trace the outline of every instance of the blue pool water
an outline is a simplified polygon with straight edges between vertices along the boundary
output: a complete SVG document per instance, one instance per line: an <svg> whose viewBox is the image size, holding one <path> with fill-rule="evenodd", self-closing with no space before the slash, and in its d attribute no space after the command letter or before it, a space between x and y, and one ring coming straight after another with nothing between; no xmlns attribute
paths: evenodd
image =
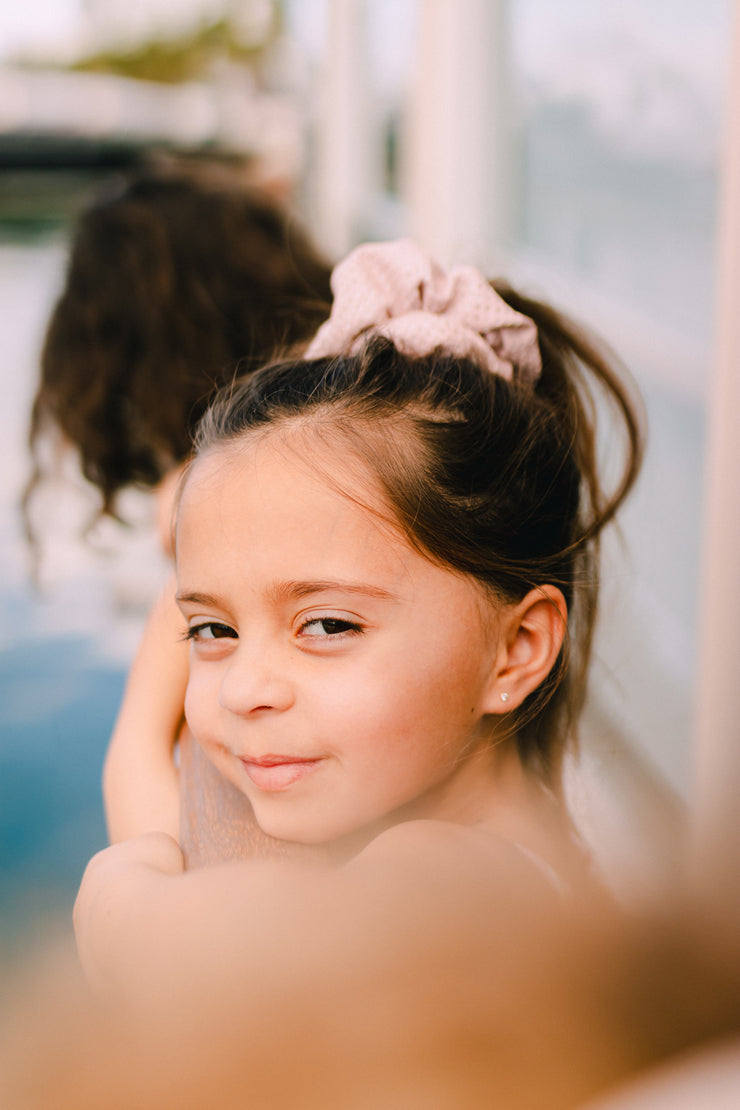
<svg viewBox="0 0 740 1110"><path fill-rule="evenodd" d="M0 653L0 726L3 734L0 750L0 888L3 922L8 927L22 922L39 907L67 910L89 855L106 843L100 796L100 773L104 748L122 690L123 673L98 663L85 637L59 637L43 641L32 639L18 648Z"/></svg>
<svg viewBox="0 0 740 1110"><path fill-rule="evenodd" d="M29 550L23 535L18 504L29 471L26 432L44 325L62 278L66 247L63 234L20 243L0 241L0 296L8 326L0 368L0 597L0 937L21 935L53 914L67 920L85 861L106 842L99 783L103 756L122 691L126 670L146 607L145 598L128 584L115 586L116 560L108 551L95 553L80 538L80 524L91 507L78 483L61 484L40 497L36 512L45 534L40 590L31 583ZM148 551L139 551L131 573L145 575Z"/></svg>

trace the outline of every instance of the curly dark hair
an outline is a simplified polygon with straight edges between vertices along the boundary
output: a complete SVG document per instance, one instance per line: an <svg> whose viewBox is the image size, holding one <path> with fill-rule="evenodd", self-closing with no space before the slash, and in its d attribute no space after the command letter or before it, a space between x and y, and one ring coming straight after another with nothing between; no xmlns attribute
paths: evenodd
<svg viewBox="0 0 740 1110"><path fill-rule="evenodd" d="M74 236L65 286L49 321L41 361L41 376L32 409L30 431L33 472L26 491L25 506L44 477L41 443L53 429L78 450L82 473L101 493L101 513L115 515L116 494L126 486L152 487L189 454L194 429L215 389L264 363L279 349L290 348L312 336L329 311L330 269L299 226L267 197L245 188L237 174L215 176L179 167L139 169L113 194L103 195L80 215Z"/></svg>

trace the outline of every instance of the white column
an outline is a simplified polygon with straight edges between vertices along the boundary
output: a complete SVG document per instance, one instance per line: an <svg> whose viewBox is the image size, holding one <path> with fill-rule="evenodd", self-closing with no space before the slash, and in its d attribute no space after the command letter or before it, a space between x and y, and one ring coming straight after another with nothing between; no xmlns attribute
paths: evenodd
<svg viewBox="0 0 740 1110"><path fill-rule="evenodd" d="M720 895L734 890L740 915L740 17L735 13L720 196L715 367L710 399L703 568L699 605L701 637L698 676L696 729L697 783L695 849L699 867Z"/></svg>
<svg viewBox="0 0 740 1110"><path fill-rule="evenodd" d="M507 221L507 193L510 170L508 154L509 115L506 91L506 61L508 46L505 32L506 0L421 0L419 12L419 31L410 102L406 118L403 190L409 214L409 232L444 263L462 261L486 265L493 243L501 238Z"/></svg>
<svg viewBox="0 0 740 1110"><path fill-rule="evenodd" d="M340 258L354 245L356 228L362 212L362 200L371 168L366 164L371 155L366 138L365 120L369 110L365 77L365 52L363 48L363 0L328 0L328 29L325 55L323 60L316 137L316 156L313 209L314 217L312 230L317 241L331 258Z"/></svg>

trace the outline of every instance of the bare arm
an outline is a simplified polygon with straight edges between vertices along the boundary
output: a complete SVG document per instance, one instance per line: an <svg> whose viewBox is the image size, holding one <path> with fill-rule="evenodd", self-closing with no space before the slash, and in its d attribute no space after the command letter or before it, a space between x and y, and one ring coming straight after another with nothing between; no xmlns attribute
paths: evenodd
<svg viewBox="0 0 740 1110"><path fill-rule="evenodd" d="M291 981L305 963L332 960L341 951L350 962L366 960L372 945L378 958L404 938L415 949L432 922L450 936L482 933L487 945L513 917L536 920L558 914L561 899L520 851L503 841L482 848L461 827L433 822L414 822L389 830L345 866L272 859L239 861L184 873L180 847L168 836L153 832L100 852L87 867L74 912L78 948L88 979L99 993L120 996L132 1003L145 1003L150 994L176 998L200 977L204 991L221 982L225 990L238 979L247 984L270 969Z"/></svg>
<svg viewBox="0 0 740 1110"><path fill-rule="evenodd" d="M104 1006L70 1022L69 1008L49 993L48 964L44 964L44 992L3 1056L1 1072L15 1079L13 1107L47 1106L51 1089L63 1107L242 1105L246 1095L256 1106L427 1106L567 1109L577 1107L635 1069L710 1036L737 1036L739 991L736 952L720 958L709 908L677 897L651 916L604 914L604 905L543 903L496 871L483 898L480 883L461 883L466 897L443 898L451 879L446 864L435 880L430 874L431 856L424 848L424 829L406 828L404 882L365 875L366 886L352 884L374 853L378 865L385 850L380 838L364 861L335 875L350 882L275 883L274 865L233 864L182 876L177 848L167 837L153 835L110 849L92 864L77 905L80 931L97 916L137 905L158 930L167 921L171 977L144 947L145 961L126 983L146 1006L143 1013L112 1006L115 1022L103 1023ZM273 933L255 928L260 904L282 910ZM429 880L411 886L417 859ZM144 917L134 915L120 925L141 930ZM172 913L180 914L183 928L172 928ZM95 902L108 889L114 900ZM509 862L523 862L514 848Z"/></svg>
<svg viewBox="0 0 740 1110"><path fill-rule="evenodd" d="M179 832L179 797L178 774L173 757L174 746L183 720L184 699L188 676L188 646L181 638L183 623L174 600L174 581L170 581L153 607L128 679L126 689L105 762L103 777L103 789L109 837L113 843L152 830L161 830L176 838Z"/></svg>
<svg viewBox="0 0 740 1110"><path fill-rule="evenodd" d="M198 981L205 991L218 981L225 987L241 972L246 982L264 966L266 957L280 963L282 950L296 954L311 942L306 933L308 919L324 901L321 881L329 874L275 861L254 860L226 863L185 873L183 853L175 840L163 832L150 832L121 842L99 853L88 864L75 905L74 918L78 952L87 979L95 992L133 1006L147 1005L155 998L168 998L175 1002L180 994L192 990Z"/></svg>

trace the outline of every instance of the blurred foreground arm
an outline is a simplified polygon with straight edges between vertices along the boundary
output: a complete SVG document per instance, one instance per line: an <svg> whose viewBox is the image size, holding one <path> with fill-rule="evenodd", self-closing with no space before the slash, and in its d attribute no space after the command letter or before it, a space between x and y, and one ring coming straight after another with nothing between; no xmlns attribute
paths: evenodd
<svg viewBox="0 0 740 1110"><path fill-rule="evenodd" d="M417 938L432 921L450 935L483 929L489 944L492 930L507 930L510 917L536 920L558 913L563 897L515 846L501 840L481 851L476 834L455 826L423 821L407 823L387 831L346 864L314 856L243 860L185 872L182 851L172 837L154 831L117 844L95 855L85 872L74 911L79 956L94 991L144 1005L150 995L176 999L182 989L191 990L199 978L204 988L219 982L227 990L239 974L249 983L258 968L274 961L282 972L296 960L300 964L316 948L316 959L342 948L364 960L369 936L382 947L407 931Z"/></svg>
<svg viewBox="0 0 740 1110"><path fill-rule="evenodd" d="M427 852L423 828L407 828L393 845L394 865L380 842L353 867L321 870L263 861L224 865L182 875L179 848L169 837L152 833L102 852L88 868L76 909L77 934L89 980L114 1005L94 1010L95 1024L53 1055L75 1079L70 1104L77 1110L105 1106L242 1105L246 1090L252 1103L275 1108L345 1106L434 1106L520 1110L569 1110L623 1078L692 1045L736 1032L740 1015L740 985L735 954L716 950L711 919L689 899L678 897L660 912L628 919L604 905L558 899L505 844L485 875L470 857L462 869L454 842L442 847L435 830ZM108 1070L69 1067L70 1052L89 1061L92 1037L97 1060L108 1046ZM39 1074L39 1038L25 1038L34 1047L33 1068L20 1077L26 1085ZM101 1027L101 1013L125 1019L124 1029ZM68 1033L69 1019L53 1022L54 1035Z"/></svg>

